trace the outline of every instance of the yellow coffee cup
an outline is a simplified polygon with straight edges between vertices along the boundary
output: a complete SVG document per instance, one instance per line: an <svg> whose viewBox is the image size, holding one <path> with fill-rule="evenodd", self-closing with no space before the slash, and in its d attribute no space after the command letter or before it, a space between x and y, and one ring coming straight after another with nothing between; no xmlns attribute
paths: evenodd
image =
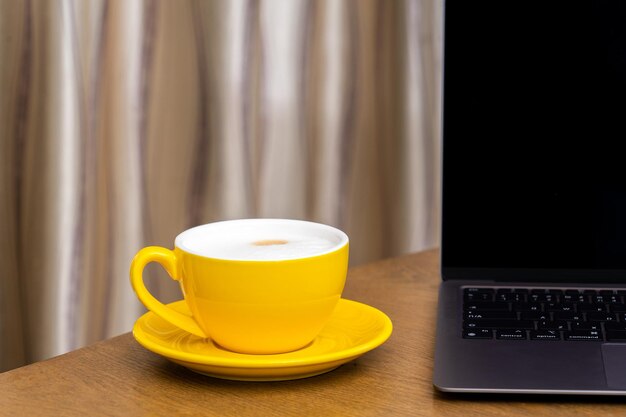
<svg viewBox="0 0 626 417"><path fill-rule="evenodd" d="M328 225L297 220L281 219L243 219L212 223L188 229L176 237L174 250L153 246L141 249L132 261L130 275L132 287L145 307L163 319L188 332L204 338L209 338L222 347L232 351L251 354L268 354L289 352L304 347L314 339L331 316L344 288L348 263L349 239L345 233ZM162 265L172 279L179 281L184 298L192 315L184 315L163 304L150 294L143 282L143 269L151 261Z"/></svg>

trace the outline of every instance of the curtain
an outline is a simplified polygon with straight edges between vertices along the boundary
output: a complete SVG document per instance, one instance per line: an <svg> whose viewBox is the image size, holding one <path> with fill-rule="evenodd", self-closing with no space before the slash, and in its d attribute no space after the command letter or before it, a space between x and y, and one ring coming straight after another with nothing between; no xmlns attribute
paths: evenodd
<svg viewBox="0 0 626 417"><path fill-rule="evenodd" d="M144 245L172 247L175 236L190 226L231 218L278 217L305 219L334 225L347 232L351 240L351 266L438 245L439 212L441 20L441 0L212 0L90 0L0 0L0 371L41 360L129 330L143 311L129 285L128 272L132 257ZM178 286L153 264L144 273L149 288L166 302L181 298Z"/></svg>

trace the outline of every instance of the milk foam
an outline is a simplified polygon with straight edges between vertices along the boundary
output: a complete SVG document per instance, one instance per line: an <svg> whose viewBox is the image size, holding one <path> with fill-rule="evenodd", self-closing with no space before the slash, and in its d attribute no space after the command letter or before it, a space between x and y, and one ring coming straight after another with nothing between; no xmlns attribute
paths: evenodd
<svg viewBox="0 0 626 417"><path fill-rule="evenodd" d="M246 219L213 223L187 230L177 237L176 246L183 250L199 255L208 257L233 260L281 260L294 259L314 256L329 252L343 246L348 240L347 236L337 229L321 224L294 220L276 219Z"/></svg>

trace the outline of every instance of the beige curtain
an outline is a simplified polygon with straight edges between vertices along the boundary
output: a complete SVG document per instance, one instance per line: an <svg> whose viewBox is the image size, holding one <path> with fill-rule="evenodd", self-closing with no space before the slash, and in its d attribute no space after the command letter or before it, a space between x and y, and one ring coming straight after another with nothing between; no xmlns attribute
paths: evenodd
<svg viewBox="0 0 626 417"><path fill-rule="evenodd" d="M196 0L0 0L0 371L48 357L130 330L142 311L128 283L129 262L139 248L151 244L172 247L175 236L188 227L221 219L251 217L280 217L309 219L341 227L351 237L351 265L437 245L439 217L439 90L441 61L441 0ZM165 302L180 298L179 290L157 266L150 266L145 274L149 285Z"/></svg>

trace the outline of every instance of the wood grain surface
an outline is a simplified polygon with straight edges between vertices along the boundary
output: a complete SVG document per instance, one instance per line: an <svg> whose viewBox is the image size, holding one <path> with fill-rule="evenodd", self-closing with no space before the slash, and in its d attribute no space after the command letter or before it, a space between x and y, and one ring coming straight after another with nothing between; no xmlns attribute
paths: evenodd
<svg viewBox="0 0 626 417"><path fill-rule="evenodd" d="M260 383L226 381L198 375L145 350L128 334L42 362L0 374L0 415L21 416L51 415L58 416L88 415L191 416L199 415L240 416L292 415L297 416L549 416L626 416L626 399L609 397L508 396L483 395L473 396L444 395L435 391L431 384L438 283L438 251L434 250L383 261L352 269L349 275L344 297L367 303L386 312L394 323L394 333L384 345L354 361L324 375L295 381Z"/></svg>

